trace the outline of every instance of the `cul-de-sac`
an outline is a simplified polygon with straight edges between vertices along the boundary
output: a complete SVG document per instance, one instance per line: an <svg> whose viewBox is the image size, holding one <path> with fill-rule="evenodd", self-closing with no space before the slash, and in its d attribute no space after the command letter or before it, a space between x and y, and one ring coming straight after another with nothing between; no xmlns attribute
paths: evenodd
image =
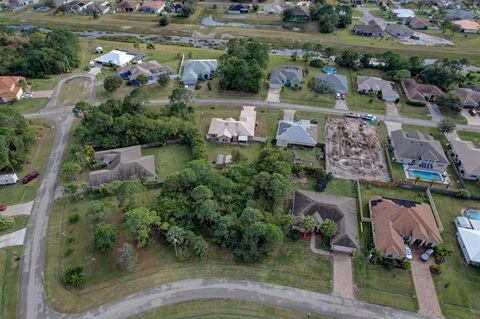
<svg viewBox="0 0 480 319"><path fill-rule="evenodd" d="M266 319L480 319L480 0L0 0L0 319L197 319L261 318Z"/></svg>

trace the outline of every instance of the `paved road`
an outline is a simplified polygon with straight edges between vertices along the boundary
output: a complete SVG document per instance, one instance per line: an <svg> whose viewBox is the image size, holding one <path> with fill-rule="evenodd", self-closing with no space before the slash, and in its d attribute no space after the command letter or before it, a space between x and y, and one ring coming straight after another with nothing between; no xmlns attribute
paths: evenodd
<svg viewBox="0 0 480 319"><path fill-rule="evenodd" d="M75 74L66 78L60 80L55 87L51 95L49 102L43 110L49 110L54 109L58 107L58 98L62 88L64 84L68 83L75 80L84 80L89 82L89 92L87 102L93 104L96 102L96 85L97 79L94 74L83 73L81 74Z"/></svg>

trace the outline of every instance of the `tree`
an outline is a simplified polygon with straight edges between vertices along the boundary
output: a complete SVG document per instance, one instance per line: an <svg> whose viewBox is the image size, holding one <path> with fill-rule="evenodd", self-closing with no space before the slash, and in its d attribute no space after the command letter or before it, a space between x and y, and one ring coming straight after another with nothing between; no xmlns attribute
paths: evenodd
<svg viewBox="0 0 480 319"><path fill-rule="evenodd" d="M137 247L143 247L147 245L150 239L151 229L154 225L159 225L160 221L158 217L154 212L144 207L140 207L129 211L123 216L125 220L124 225L125 230L137 240Z"/></svg>
<svg viewBox="0 0 480 319"><path fill-rule="evenodd" d="M87 209L86 215L92 224L95 224L102 223L104 219L105 213L104 214L105 207L100 201L96 200L91 202L90 203Z"/></svg>
<svg viewBox="0 0 480 319"><path fill-rule="evenodd" d="M157 82L160 86L161 87L166 87L168 84L170 80L170 76L166 73L161 73L158 77Z"/></svg>
<svg viewBox="0 0 480 319"><path fill-rule="evenodd" d="M140 48L140 45L138 41L134 41L133 44L133 48L137 50L141 49Z"/></svg>
<svg viewBox="0 0 480 319"><path fill-rule="evenodd" d="M406 65L406 61L402 61L402 58L398 52L390 51L386 51L382 56L383 59L385 64L384 68L386 71L404 69Z"/></svg>
<svg viewBox="0 0 480 319"><path fill-rule="evenodd" d="M118 202L119 207L124 208L133 208L138 206L138 194L142 192L146 188L139 181L131 180L127 180L122 183L117 190L115 194Z"/></svg>
<svg viewBox="0 0 480 319"><path fill-rule="evenodd" d="M69 182L71 183L66 183L63 188L63 190L64 196L67 201L71 201L75 196L78 189L78 184L77 184L74 182Z"/></svg>
<svg viewBox="0 0 480 319"><path fill-rule="evenodd" d="M137 261L137 254L135 249L132 245L128 243L124 243L118 251L119 253L118 259L118 263L121 269L128 270L132 270L135 265Z"/></svg>
<svg viewBox="0 0 480 319"><path fill-rule="evenodd" d="M424 83L433 84L438 86L444 90L448 90L449 87L456 81L458 72L456 69L449 66L444 66L440 64L436 63L436 64L426 66L418 75L419 80Z"/></svg>
<svg viewBox="0 0 480 319"><path fill-rule="evenodd" d="M381 264L383 260L383 257L379 250L375 249L371 249L370 252L370 262L372 262L374 264Z"/></svg>
<svg viewBox="0 0 480 319"><path fill-rule="evenodd" d="M391 70L386 73L386 78L391 81L397 82L397 83L401 81L401 79L410 78L411 76L411 74L409 70L405 69L402 69L398 70Z"/></svg>
<svg viewBox="0 0 480 319"><path fill-rule="evenodd" d="M326 57L329 58L332 56L334 56L336 52L335 48L328 47L326 48L325 48L324 52Z"/></svg>
<svg viewBox="0 0 480 319"><path fill-rule="evenodd" d="M146 44L146 49L149 50L155 50L155 45L153 43L149 42L147 43Z"/></svg>
<svg viewBox="0 0 480 319"><path fill-rule="evenodd" d="M304 229L306 233L313 233L315 229L315 220L312 216L308 215L304 217L300 223L300 227Z"/></svg>
<svg viewBox="0 0 480 319"><path fill-rule="evenodd" d="M449 92L447 92L438 97L435 102L439 106L443 108L447 109L455 114L459 114L463 109L462 101L461 100L459 96L453 93Z"/></svg>
<svg viewBox="0 0 480 319"><path fill-rule="evenodd" d="M104 89L108 92L112 92L118 89L122 85L123 81L121 77L117 75L109 75L105 77L103 85L104 85Z"/></svg>
<svg viewBox="0 0 480 319"><path fill-rule="evenodd" d="M451 119L447 118L442 118L442 120L440 122L438 127L439 131L445 134L445 133L449 133L455 130L456 126L456 125Z"/></svg>
<svg viewBox="0 0 480 319"><path fill-rule="evenodd" d="M148 80L146 76L142 74L141 74L139 75L138 75L136 79L136 83L141 87L142 87L149 82L148 81Z"/></svg>
<svg viewBox="0 0 480 319"><path fill-rule="evenodd" d="M417 56L412 56L410 57L409 58L409 62L410 70L411 74L416 75L422 71L424 67L424 64L423 59Z"/></svg>
<svg viewBox="0 0 480 319"><path fill-rule="evenodd" d="M343 51L341 55L337 57L335 61L338 65L354 69L357 67L359 58L359 54L349 49L348 49L344 51Z"/></svg>
<svg viewBox="0 0 480 319"><path fill-rule="evenodd" d="M169 97L170 102L169 105L169 115L184 115L190 112L194 102L194 96L193 92L185 88L175 88Z"/></svg>
<svg viewBox="0 0 480 319"><path fill-rule="evenodd" d="M336 24L337 26L338 20L339 18L337 14L324 14L319 17L319 32L322 33L332 33L335 29Z"/></svg>
<svg viewBox="0 0 480 319"><path fill-rule="evenodd" d="M207 200L212 198L213 197L213 193L211 189L204 185L200 185L195 188L192 191L191 195L197 205L202 203Z"/></svg>
<svg viewBox="0 0 480 319"><path fill-rule="evenodd" d="M96 248L102 252L105 252L113 247L117 239L118 233L116 229L113 225L109 224L99 224L95 231L94 240L94 244Z"/></svg>
<svg viewBox="0 0 480 319"><path fill-rule="evenodd" d="M4 215L0 215L0 230L6 230L13 227L15 223L15 217L11 216Z"/></svg>
<svg viewBox="0 0 480 319"><path fill-rule="evenodd" d="M65 284L69 284L76 288L80 287L86 283L86 279L84 274L83 271L83 267L79 266L72 266L66 269L63 277L63 281Z"/></svg>
<svg viewBox="0 0 480 319"><path fill-rule="evenodd" d="M309 64L311 67L322 68L326 65L325 64L321 59L315 59L311 60Z"/></svg>
<svg viewBox="0 0 480 319"><path fill-rule="evenodd" d="M320 230L324 237L328 239L329 239L333 236L334 236L337 230L337 226L333 220L326 218L320 226Z"/></svg>
<svg viewBox="0 0 480 319"><path fill-rule="evenodd" d="M71 181L72 180L81 172L82 168L79 164L73 161L65 161L62 168L62 173L67 179Z"/></svg>
<svg viewBox="0 0 480 319"><path fill-rule="evenodd" d="M362 54L360 58L360 63L363 68L369 68L370 66L371 61L374 57L375 56L371 53L367 52L367 53Z"/></svg>
<svg viewBox="0 0 480 319"><path fill-rule="evenodd" d="M194 254L202 259L203 257L207 256L209 250L209 246L206 240L201 236L195 236L192 249Z"/></svg>
<svg viewBox="0 0 480 319"><path fill-rule="evenodd" d="M284 22L285 20L286 22L291 21L294 17L294 13L293 8L289 7L287 7L283 10L282 14L282 18Z"/></svg>
<svg viewBox="0 0 480 319"><path fill-rule="evenodd" d="M222 72L223 76L219 83L221 90L230 90L246 92L257 93L259 91L264 72L258 63L232 56L225 61Z"/></svg>
<svg viewBox="0 0 480 319"><path fill-rule="evenodd" d="M316 78L312 78L307 85L309 89L315 92L322 94L333 94L336 92L335 91L328 82Z"/></svg>

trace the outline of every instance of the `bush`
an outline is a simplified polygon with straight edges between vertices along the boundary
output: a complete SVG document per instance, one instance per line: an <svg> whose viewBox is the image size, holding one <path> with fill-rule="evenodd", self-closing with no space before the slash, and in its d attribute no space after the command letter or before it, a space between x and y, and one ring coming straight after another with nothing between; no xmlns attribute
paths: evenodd
<svg viewBox="0 0 480 319"><path fill-rule="evenodd" d="M109 75L105 77L104 82L104 89L108 92L112 92L119 88L122 84L122 80L123 81L121 77L117 75Z"/></svg>
<svg viewBox="0 0 480 319"><path fill-rule="evenodd" d="M70 224L75 224L79 221L80 217L79 214L74 214L68 217L70 218L68 219Z"/></svg>
<svg viewBox="0 0 480 319"><path fill-rule="evenodd" d="M396 268L398 265L398 261L394 259L386 258L383 260L383 264L385 268L390 270Z"/></svg>
<svg viewBox="0 0 480 319"><path fill-rule="evenodd" d="M72 255L74 251L74 249L72 248L67 248L65 251L65 256L67 257Z"/></svg>
<svg viewBox="0 0 480 319"><path fill-rule="evenodd" d="M161 87L163 87L167 86L170 80L170 76L169 75L165 73L161 73L158 77L157 82Z"/></svg>
<svg viewBox="0 0 480 319"><path fill-rule="evenodd" d="M407 105L416 106L426 106L426 103L424 102L420 102L408 100L406 102Z"/></svg>
<svg viewBox="0 0 480 319"><path fill-rule="evenodd" d="M0 230L5 230L11 228L15 223L15 218L11 216L1 215L0 216Z"/></svg>
<svg viewBox="0 0 480 319"><path fill-rule="evenodd" d="M170 22L170 18L167 16L161 16L159 20L159 25L163 27L163 26L167 26Z"/></svg>
<svg viewBox="0 0 480 319"><path fill-rule="evenodd" d="M74 287L78 288L85 284L86 280L85 276L83 272L83 267L79 266L73 266L66 269L63 278L63 282L66 284L72 285Z"/></svg>
<svg viewBox="0 0 480 319"><path fill-rule="evenodd" d="M325 64L321 59L315 59L311 60L309 64L311 67L322 68L326 65Z"/></svg>
<svg viewBox="0 0 480 319"><path fill-rule="evenodd" d="M460 190L456 192L455 196L458 198L460 198L467 199L471 197L471 193L466 189L460 189Z"/></svg>
<svg viewBox="0 0 480 319"><path fill-rule="evenodd" d="M443 266L438 264L433 264L435 265L431 265L430 268L431 273L439 275L440 274L443 272Z"/></svg>
<svg viewBox="0 0 480 319"><path fill-rule="evenodd" d="M198 82L195 86L195 90L200 90L201 88L201 86Z"/></svg>
<svg viewBox="0 0 480 319"><path fill-rule="evenodd" d="M398 264L398 267L402 269L410 269L411 267L411 262L409 260L405 259L401 260Z"/></svg>
<svg viewBox="0 0 480 319"><path fill-rule="evenodd" d="M208 81L207 84L208 90L212 90L212 86L211 81Z"/></svg>

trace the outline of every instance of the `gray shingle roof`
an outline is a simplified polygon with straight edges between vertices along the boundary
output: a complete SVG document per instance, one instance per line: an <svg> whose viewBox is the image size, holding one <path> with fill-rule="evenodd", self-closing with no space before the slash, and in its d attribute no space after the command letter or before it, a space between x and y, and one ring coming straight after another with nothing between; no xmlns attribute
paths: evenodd
<svg viewBox="0 0 480 319"><path fill-rule="evenodd" d="M277 145L283 146L287 146L289 144L294 144L308 146L315 146L317 143L318 126L316 124L312 124L309 120L301 120L296 122L290 121L281 121L278 123L276 139L277 139Z"/></svg>
<svg viewBox="0 0 480 319"><path fill-rule="evenodd" d="M458 157L461 162L466 174L480 176L480 149L475 147L471 141L467 141L451 140L451 145Z"/></svg>
<svg viewBox="0 0 480 319"><path fill-rule="evenodd" d="M337 93L341 93L346 94L348 91L348 84L346 76L338 74L316 73L315 78L328 83Z"/></svg>
<svg viewBox="0 0 480 319"><path fill-rule="evenodd" d="M414 34L414 31L407 27L408 26L397 24L388 24L385 29L385 32L395 37L408 37Z"/></svg>
<svg viewBox="0 0 480 319"><path fill-rule="evenodd" d="M475 17L476 16L474 12L462 9L450 9L452 10L447 10L446 17L446 18L454 20L473 20Z"/></svg>
<svg viewBox="0 0 480 319"><path fill-rule="evenodd" d="M272 69L270 76L270 86L279 86L283 85L287 83L287 80L293 86L296 84L300 85L303 78L303 68L296 66L283 66Z"/></svg>
<svg viewBox="0 0 480 319"><path fill-rule="evenodd" d="M405 132L401 130L397 130L392 132L391 133L391 140L394 147L394 153L396 157L417 160L432 160L446 164L450 164L441 146L440 142L437 141L425 136L420 131Z"/></svg>

